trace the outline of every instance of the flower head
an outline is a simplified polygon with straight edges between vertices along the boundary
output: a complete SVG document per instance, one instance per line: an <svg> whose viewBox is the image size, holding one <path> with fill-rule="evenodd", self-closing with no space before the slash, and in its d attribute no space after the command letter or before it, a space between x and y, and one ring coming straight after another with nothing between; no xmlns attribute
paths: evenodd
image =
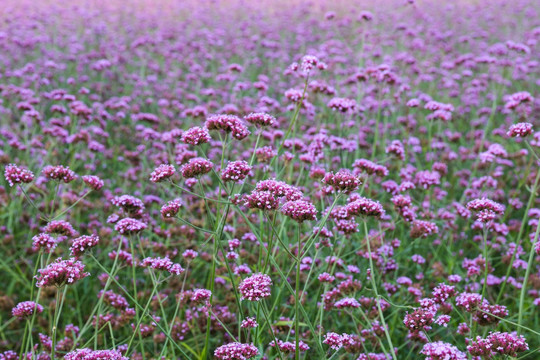
<svg viewBox="0 0 540 360"><path fill-rule="evenodd" d="M312 221L316 220L317 210L313 204L307 201L301 200L297 200L295 201L290 201L284 204L281 210L283 214L300 223L307 221Z"/></svg>
<svg viewBox="0 0 540 360"><path fill-rule="evenodd" d="M245 279L239 284L238 289L241 295L241 300L259 301L270 296L271 292L270 286L272 285L272 280L268 275L259 273L251 276Z"/></svg>
<svg viewBox="0 0 540 360"><path fill-rule="evenodd" d="M5 178L8 182L11 187L16 184L24 183L28 183L32 182L34 178L34 174L30 171L26 169L21 168L14 164L10 164L5 167Z"/></svg>
<svg viewBox="0 0 540 360"><path fill-rule="evenodd" d="M38 270L39 274L35 276L37 281L36 283L37 287L54 286L59 287L68 284L72 284L90 275L84 271L84 264L75 258L73 258L66 260L58 259L47 266L46 268Z"/></svg>
<svg viewBox="0 0 540 360"><path fill-rule="evenodd" d="M192 127L183 133L181 139L183 142L192 145L198 145L210 142L211 138L207 128L205 127Z"/></svg>
<svg viewBox="0 0 540 360"><path fill-rule="evenodd" d="M214 351L214 355L216 359L221 360L245 360L253 358L259 354L258 348L251 344L245 344L237 342L233 342L219 347Z"/></svg>
<svg viewBox="0 0 540 360"><path fill-rule="evenodd" d="M77 175L70 169L61 165L56 166L52 166L48 165L43 169L42 174L47 178L51 180L63 181L65 183L71 182L76 179Z"/></svg>
<svg viewBox="0 0 540 360"><path fill-rule="evenodd" d="M19 319L23 319L27 318L31 316L35 313L39 314L43 312L43 307L39 304L36 303L32 301L25 301L17 304L12 310L12 315L19 318Z"/></svg>
<svg viewBox="0 0 540 360"><path fill-rule="evenodd" d="M174 166L167 164L160 164L151 174L150 181L151 181L155 183L160 182L171 177L175 174L176 170L175 170Z"/></svg>
<svg viewBox="0 0 540 360"><path fill-rule="evenodd" d="M530 123L518 123L510 126L509 131L508 129L507 135L511 137L525 137L532 134L533 132L533 125Z"/></svg>

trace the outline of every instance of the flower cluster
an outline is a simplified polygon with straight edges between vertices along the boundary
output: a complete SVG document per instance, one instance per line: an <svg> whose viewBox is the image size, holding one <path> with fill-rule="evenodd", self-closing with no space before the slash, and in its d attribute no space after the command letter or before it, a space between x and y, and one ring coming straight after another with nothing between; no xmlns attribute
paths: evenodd
<svg viewBox="0 0 540 360"><path fill-rule="evenodd" d="M357 102L353 99L343 98L339 98L337 97L330 100L327 105L332 110L344 113L353 113L357 111L358 107Z"/></svg>
<svg viewBox="0 0 540 360"><path fill-rule="evenodd" d="M335 173L331 172L326 174L323 180L324 183L333 187L335 190L346 193L349 193L357 189L361 182L358 178L349 171L343 169Z"/></svg>
<svg viewBox="0 0 540 360"><path fill-rule="evenodd" d="M30 171L26 169L21 168L14 164L10 164L5 167L5 173L4 171L5 178L8 182L11 187L17 184L24 183L28 183L32 182L34 178L34 174Z"/></svg>
<svg viewBox="0 0 540 360"><path fill-rule="evenodd" d="M25 301L17 304L12 310L12 315L20 319L24 319L29 317L33 315L35 313L39 314L43 312L43 306L32 301Z"/></svg>
<svg viewBox="0 0 540 360"><path fill-rule="evenodd" d="M86 348L84 349L78 349L73 351L66 354L64 358L66 360L128 360L129 358L122 355L121 351L115 350L91 350Z"/></svg>
<svg viewBox="0 0 540 360"><path fill-rule="evenodd" d="M252 344L246 344L235 342L219 346L214 352L214 357L219 360L245 360L250 359L258 355L259 353L258 349Z"/></svg>
<svg viewBox="0 0 540 360"><path fill-rule="evenodd" d="M133 196L129 195L123 195L121 196L117 196L111 199L111 203L116 206L120 208L127 213L133 216L138 217L142 216L145 210L145 206L142 200Z"/></svg>
<svg viewBox="0 0 540 360"><path fill-rule="evenodd" d="M48 165L42 171L42 173L47 179L61 181L65 183L69 183L76 179L77 175L68 167L61 166L63 165L54 166Z"/></svg>
<svg viewBox="0 0 540 360"><path fill-rule="evenodd" d="M84 235L73 240L70 249L70 254L75 257L79 257L84 254L87 250L97 246L99 241L99 237L95 235Z"/></svg>
<svg viewBox="0 0 540 360"><path fill-rule="evenodd" d="M244 180L249 174L252 168L247 162L242 160L232 161L227 164L226 168L222 171L221 176L222 180L226 182L230 181L235 182L239 182Z"/></svg>
<svg viewBox="0 0 540 360"><path fill-rule="evenodd" d="M176 216L182 206L182 201L179 198L171 200L164 205L163 206L160 211L163 218L170 218Z"/></svg>
<svg viewBox="0 0 540 360"><path fill-rule="evenodd" d="M168 179L174 175L176 171L174 167L174 166L167 164L160 164L151 174L150 181L154 182L155 183L160 182L166 179Z"/></svg>
<svg viewBox="0 0 540 360"><path fill-rule="evenodd" d="M207 128L203 127L192 127L186 131L182 134L181 139L184 143L192 145L198 145L210 142L211 138Z"/></svg>
<svg viewBox="0 0 540 360"><path fill-rule="evenodd" d="M362 197L359 198L347 204L346 207L347 214L350 216L362 216L380 218L385 215L385 211L380 203L376 201Z"/></svg>
<svg viewBox="0 0 540 360"><path fill-rule="evenodd" d="M410 236L414 239L414 238L427 237L433 234L437 234L439 230L438 226L434 223L428 221L420 220L413 220L410 232Z"/></svg>
<svg viewBox="0 0 540 360"><path fill-rule="evenodd" d="M32 241L33 249L37 251L38 250L42 250L45 252L49 253L53 251L56 247L58 243L58 240L46 233L41 233L37 235L35 235L32 239Z"/></svg>
<svg viewBox="0 0 540 360"><path fill-rule="evenodd" d="M87 186L96 191L98 191L104 186L104 182L97 176L89 175L86 175L82 176L82 179Z"/></svg>
<svg viewBox="0 0 540 360"><path fill-rule="evenodd" d="M120 220L115 224L115 230L119 232L120 234L124 234L126 235L138 233L147 228L147 225L143 222L136 219L130 218L124 218Z"/></svg>
<svg viewBox="0 0 540 360"><path fill-rule="evenodd" d="M504 356L517 357L518 353L529 349L528 345L524 337L505 332L495 332L490 334L484 339L479 336L466 347L470 355L483 357L489 359L498 354Z"/></svg>
<svg viewBox="0 0 540 360"><path fill-rule="evenodd" d="M459 350L456 346L440 341L436 342L432 342L425 344L421 351L421 354L425 355L427 360L467 360L467 355Z"/></svg>
<svg viewBox="0 0 540 360"><path fill-rule="evenodd" d="M368 174L374 174L380 177L388 176L389 172L389 171L385 166L377 164L369 160L365 159L356 159L352 166L360 172L364 172Z"/></svg>
<svg viewBox="0 0 540 360"><path fill-rule="evenodd" d="M295 221L299 223L306 221L312 221L316 220L317 210L313 204L309 202L301 200L294 201L290 201L285 203L281 209L282 213Z"/></svg>
<svg viewBox="0 0 540 360"><path fill-rule="evenodd" d="M244 205L251 209L270 210L274 210L278 209L279 205L279 200L269 191L254 191L250 194L244 197Z"/></svg>
<svg viewBox="0 0 540 360"><path fill-rule="evenodd" d="M69 222L62 220L53 220L47 224L43 230L45 233L52 234L58 234L71 237L74 237L78 235L78 233Z"/></svg>
<svg viewBox="0 0 540 360"><path fill-rule="evenodd" d="M272 280L268 275L259 273L251 276L245 279L239 284L238 289L241 295L241 300L259 301L270 296L271 294L271 290Z"/></svg>
<svg viewBox="0 0 540 360"><path fill-rule="evenodd" d="M527 136L532 134L533 132L533 125L530 123L518 123L510 126L509 131L508 129L507 135L511 137L527 137Z"/></svg>
<svg viewBox="0 0 540 360"><path fill-rule="evenodd" d="M199 177L210 172L213 168L213 163L203 158L192 158L185 164L181 167L180 172L184 178L194 178Z"/></svg>
<svg viewBox="0 0 540 360"><path fill-rule="evenodd" d="M90 275L90 274L84 271L84 264L78 260L74 258L63 260L59 258L47 266L46 268L38 270L39 274L36 277L36 283L37 287L55 286L59 287L68 284L72 284Z"/></svg>
<svg viewBox="0 0 540 360"><path fill-rule="evenodd" d="M486 198L479 198L471 201L467 203L466 208L471 211L477 212L476 216L478 220L484 223L490 222L495 219L497 215L503 214L505 210L504 206L496 202Z"/></svg>
<svg viewBox="0 0 540 360"><path fill-rule="evenodd" d="M166 271L174 275L178 275L183 274L184 270L181 265L177 263L173 263L169 258L162 258L158 257L154 258L148 257L143 259L141 263L141 267L149 267L153 269L158 270Z"/></svg>
<svg viewBox="0 0 540 360"><path fill-rule="evenodd" d="M221 115L215 115L208 117L205 123L206 128L210 130L221 130L232 134L232 137L237 140L241 140L247 137L251 133L244 124L240 118L234 115L227 115L223 114Z"/></svg>
<svg viewBox="0 0 540 360"><path fill-rule="evenodd" d="M244 118L248 123L261 127L265 127L272 126L276 124L276 120L273 116L266 113L250 113L250 114L244 117Z"/></svg>

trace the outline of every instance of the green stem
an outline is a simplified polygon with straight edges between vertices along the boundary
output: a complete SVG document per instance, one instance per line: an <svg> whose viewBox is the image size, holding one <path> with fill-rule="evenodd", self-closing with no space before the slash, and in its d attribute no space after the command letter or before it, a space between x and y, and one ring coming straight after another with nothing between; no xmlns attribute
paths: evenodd
<svg viewBox="0 0 540 360"><path fill-rule="evenodd" d="M375 272L375 268L373 264L371 250L370 246L370 242L366 220L364 219L363 224L364 222L364 228L366 237L366 241L368 249L369 262L371 271L370 278L371 283L373 290L375 294L375 299L379 316L386 336L388 342L390 347L390 352L394 360L397 360L394 349L390 334L389 334L385 320L380 304L380 298L377 287L375 277L376 276Z"/></svg>
<svg viewBox="0 0 540 360"><path fill-rule="evenodd" d="M65 295L67 290L67 285L64 285L64 288L62 292L60 292L60 289L57 289L56 296L54 323L52 330L52 340L51 359L54 360L55 358L55 354L56 340L58 324L63 305L65 299Z"/></svg>
<svg viewBox="0 0 540 360"><path fill-rule="evenodd" d="M295 288L295 348L296 346L295 353L295 359L299 360L300 356L299 341L299 312L298 307L301 300L301 296L299 292L300 290L300 273L301 259L302 257L300 253L301 244L300 231L300 223L297 226L297 241L298 247L296 275Z"/></svg>
<svg viewBox="0 0 540 360"><path fill-rule="evenodd" d="M526 291L528 279L531 271L535 254L535 245L538 239L540 232L540 225L538 225L536 229L535 235L529 251L529 257L526 270L525 276L522 284L519 303L518 322L518 326L519 326L517 331L519 336L521 330L521 326L523 318L524 308L524 302Z"/></svg>

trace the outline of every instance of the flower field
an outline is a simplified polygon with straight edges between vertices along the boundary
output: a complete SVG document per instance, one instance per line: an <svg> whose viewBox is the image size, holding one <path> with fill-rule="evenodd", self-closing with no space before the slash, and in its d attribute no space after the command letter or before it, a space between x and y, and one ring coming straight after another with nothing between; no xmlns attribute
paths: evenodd
<svg viewBox="0 0 540 360"><path fill-rule="evenodd" d="M540 359L540 2L532 0L485 0L275 1L73 0L5 0L0 7L0 162L4 176L0 182L0 360L30 359L105 360L195 359L242 360L250 359L429 360Z"/></svg>

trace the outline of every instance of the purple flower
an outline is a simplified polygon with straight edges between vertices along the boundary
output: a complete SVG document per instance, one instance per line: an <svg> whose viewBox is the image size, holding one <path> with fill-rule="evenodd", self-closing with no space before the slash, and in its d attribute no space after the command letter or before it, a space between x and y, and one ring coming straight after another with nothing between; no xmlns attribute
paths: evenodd
<svg viewBox="0 0 540 360"><path fill-rule="evenodd" d="M23 319L27 318L31 316L35 313L39 314L43 312L43 307L39 304L36 303L32 301L25 301L17 304L12 310L12 315L19 318L19 319Z"/></svg>
<svg viewBox="0 0 540 360"><path fill-rule="evenodd" d="M34 174L30 171L26 169L21 168L14 164L10 164L5 167L5 178L8 182L11 187L17 184L24 183L28 183L32 182L34 178Z"/></svg>
<svg viewBox="0 0 540 360"><path fill-rule="evenodd" d="M83 263L75 258L73 258L66 260L59 259L58 259L47 266L46 268L38 270L39 274L35 277L37 281L36 283L37 287L55 286L59 287L68 284L72 284L90 275L89 273L85 272Z"/></svg>
<svg viewBox="0 0 540 360"><path fill-rule="evenodd" d="M174 167L174 166L167 164L160 164L151 174L150 181L154 182L155 183L160 182L166 179L168 179L174 175L176 171Z"/></svg>
<svg viewBox="0 0 540 360"><path fill-rule="evenodd" d="M272 281L268 275L259 273L251 276L245 279L239 284L238 289L241 295L241 300L259 301L270 296L271 294L271 289Z"/></svg>

